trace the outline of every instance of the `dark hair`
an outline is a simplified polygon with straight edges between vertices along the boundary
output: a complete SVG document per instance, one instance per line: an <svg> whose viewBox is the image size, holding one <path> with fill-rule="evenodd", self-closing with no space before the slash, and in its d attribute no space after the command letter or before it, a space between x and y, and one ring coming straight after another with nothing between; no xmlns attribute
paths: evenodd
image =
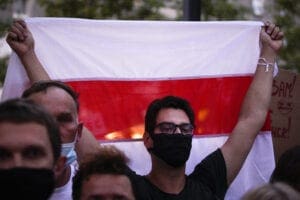
<svg viewBox="0 0 300 200"><path fill-rule="evenodd" d="M129 169L127 165L128 159L125 154L113 146L102 146L97 154L93 154L89 159L84 161L80 166L79 170L73 178L72 194L73 200L80 200L82 191L82 186L84 181L89 179L92 175L97 174L104 174L123 175L127 176L130 181L129 174Z"/></svg>
<svg viewBox="0 0 300 200"><path fill-rule="evenodd" d="M77 111L79 110L79 105L78 96L79 96L71 87L64 83L60 81L51 80L48 80L44 81L40 81L36 82L29 88L24 91L22 95L23 98L27 98L31 95L35 93L42 92L46 92L48 88L52 87L56 87L62 89L68 93L73 99L76 105Z"/></svg>
<svg viewBox="0 0 300 200"><path fill-rule="evenodd" d="M270 182L284 182L290 185L300 192L300 145L297 145L284 152L279 159L271 177Z"/></svg>
<svg viewBox="0 0 300 200"><path fill-rule="evenodd" d="M190 122L193 126L195 126L194 121L194 112L190 105L188 101L182 98L173 96L166 96L166 97L159 99L157 99L151 102L147 109L145 120L145 131L151 134L154 131L156 123L156 119L158 114L161 109L167 108L171 108L183 110L189 118Z"/></svg>
<svg viewBox="0 0 300 200"><path fill-rule="evenodd" d="M58 125L51 115L46 112L43 108L29 100L18 98L17 99L13 99L5 101L0 104L0 122L10 122L20 124L24 123L33 122L44 126L47 130L48 137L50 141L55 162L60 157L61 149L61 143L60 134L59 130Z"/></svg>

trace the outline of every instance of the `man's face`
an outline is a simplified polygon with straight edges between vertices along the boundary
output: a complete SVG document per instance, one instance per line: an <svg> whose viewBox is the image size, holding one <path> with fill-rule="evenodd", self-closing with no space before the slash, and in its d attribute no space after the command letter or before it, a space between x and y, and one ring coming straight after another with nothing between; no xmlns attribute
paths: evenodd
<svg viewBox="0 0 300 200"><path fill-rule="evenodd" d="M124 200L133 200L135 199L133 193L133 192L130 181L128 177L124 175L119 175L99 174L94 174L89 177L89 179L83 181L81 197L82 200L91 200L95 199L108 200L113 200L117 199Z"/></svg>
<svg viewBox="0 0 300 200"><path fill-rule="evenodd" d="M47 134L47 129L43 126L39 124L33 122L29 123L23 123L1 122L0 125L0 169L7 169L17 167L38 168L53 169L54 165L54 160L51 143Z"/></svg>
<svg viewBox="0 0 300 200"><path fill-rule="evenodd" d="M184 169L187 160L190 154L192 140L193 134L193 127L190 123L189 119L187 115L183 110L171 108L166 108L159 111L156 120L156 124L154 129L154 133L150 133L146 132L143 138L145 147L150 151L153 165L163 165L167 164L175 168L180 168Z"/></svg>
<svg viewBox="0 0 300 200"><path fill-rule="evenodd" d="M78 131L78 116L75 102L71 96L67 92L60 88L54 87L49 87L45 93L44 91L32 94L27 98L33 100L37 104L41 105L43 107L55 118L59 125L61 136L62 143L68 143L73 142Z"/></svg>

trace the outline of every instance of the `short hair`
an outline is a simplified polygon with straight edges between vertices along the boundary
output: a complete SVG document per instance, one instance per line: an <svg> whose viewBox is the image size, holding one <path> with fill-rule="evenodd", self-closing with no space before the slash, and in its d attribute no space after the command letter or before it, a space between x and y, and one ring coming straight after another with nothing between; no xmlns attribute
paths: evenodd
<svg viewBox="0 0 300 200"><path fill-rule="evenodd" d="M89 179L92 175L97 174L106 174L119 175L123 175L127 176L129 180L131 180L129 174L129 169L127 165L128 161L129 161L125 154L113 146L103 146L99 148L99 152L90 156L90 158L86 160L81 164L77 173L73 178L72 194L73 200L78 200L81 198L82 190L82 186L84 181Z"/></svg>
<svg viewBox="0 0 300 200"><path fill-rule="evenodd" d="M30 87L23 92L22 96L23 98L27 98L31 95L40 92L46 92L48 88L53 87L59 88L63 90L69 94L72 98L74 101L76 105L77 111L79 110L79 99L78 101L79 94L74 91L71 87L64 83L60 81L54 80L42 80L44 81L39 81L32 84L31 87Z"/></svg>
<svg viewBox="0 0 300 200"><path fill-rule="evenodd" d="M270 182L284 182L290 185L300 192L300 144L289 149L282 154L279 159L273 172L271 176Z"/></svg>
<svg viewBox="0 0 300 200"><path fill-rule="evenodd" d="M151 134L154 131L156 123L157 116L160 110L161 110L165 108L170 108L179 109L184 111L188 117L191 124L195 127L194 120L194 112L188 101L182 98L174 96L166 96L166 97L152 101L148 106L145 118L145 131Z"/></svg>
<svg viewBox="0 0 300 200"><path fill-rule="evenodd" d="M46 128L48 137L50 141L53 154L54 158L54 161L57 161L60 156L61 150L61 144L60 133L59 128L57 123L53 117L49 114L40 106L35 104L30 100L18 98L15 99L11 99L0 103L0 123L5 122L10 122L18 124L33 122L41 125Z"/></svg>
<svg viewBox="0 0 300 200"><path fill-rule="evenodd" d="M247 193L243 195L242 200L299 200L300 196L298 192L288 185L284 183L276 182L278 183L270 184L266 184L259 187L255 189L248 191Z"/></svg>

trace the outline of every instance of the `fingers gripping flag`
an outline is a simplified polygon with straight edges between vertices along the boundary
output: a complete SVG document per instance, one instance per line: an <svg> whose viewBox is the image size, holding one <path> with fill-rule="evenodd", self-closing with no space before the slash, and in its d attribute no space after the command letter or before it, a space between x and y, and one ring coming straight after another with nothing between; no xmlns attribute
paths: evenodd
<svg viewBox="0 0 300 200"><path fill-rule="evenodd" d="M147 106L153 99L169 95L180 96L189 100L196 114L196 127L191 155L187 165L187 173L191 172L196 164L202 160L205 156L223 144L236 123L241 103L253 76L259 55L259 32L262 24L258 22L179 22L147 21L108 21L58 18L34 18L26 20L35 40L35 50L41 62L52 79L59 79L72 86L80 95L80 118L102 143L113 143L126 152L131 160L131 167L141 174L147 173L151 168L149 155L140 139L143 133L144 116ZM273 149L270 132L270 126L266 123L262 133L258 136L252 149L240 173L229 189L225 199L237 199L248 189L267 181L274 167ZM17 56L13 54L10 60L3 92L3 99L19 96L30 83Z"/></svg>

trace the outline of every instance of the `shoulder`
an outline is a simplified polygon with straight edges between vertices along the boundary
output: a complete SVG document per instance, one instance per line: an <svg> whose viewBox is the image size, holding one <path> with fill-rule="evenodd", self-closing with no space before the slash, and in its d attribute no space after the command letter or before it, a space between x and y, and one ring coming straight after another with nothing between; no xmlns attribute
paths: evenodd
<svg viewBox="0 0 300 200"><path fill-rule="evenodd" d="M195 168L195 169L192 174L191 174L187 177L198 184L201 184L210 189L214 195L215 194L219 197L223 198L226 192L228 187L227 182L227 173L225 161L222 153L220 149L217 149L217 150L213 152L203 159Z"/></svg>

